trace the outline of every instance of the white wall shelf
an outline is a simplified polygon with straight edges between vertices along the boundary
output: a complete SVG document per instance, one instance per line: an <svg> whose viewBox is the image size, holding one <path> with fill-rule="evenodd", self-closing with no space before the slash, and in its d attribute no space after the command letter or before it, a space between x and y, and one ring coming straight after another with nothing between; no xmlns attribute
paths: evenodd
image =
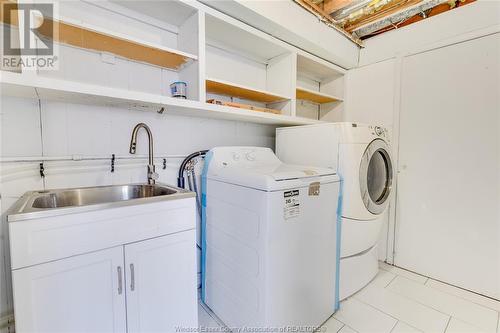
<svg viewBox="0 0 500 333"><path fill-rule="evenodd" d="M329 79L341 77L347 72L340 67L321 59L299 50L297 56L297 73L304 76L317 81L322 81L326 79Z"/></svg>
<svg viewBox="0 0 500 333"><path fill-rule="evenodd" d="M278 102L291 99L291 97L282 96L270 92L241 85L221 80L210 78L206 78L206 86L207 92L217 94L236 97L264 103L271 103Z"/></svg>
<svg viewBox="0 0 500 333"><path fill-rule="evenodd" d="M343 108L344 84L344 80L345 70L324 60L300 50L297 51L296 72L296 115L326 121L339 121L338 116Z"/></svg>
<svg viewBox="0 0 500 333"><path fill-rule="evenodd" d="M138 38L97 26L82 22L69 18L65 18L53 21L58 27L59 33L56 41L61 43L102 52L108 52L131 59L148 63L173 70L178 70L184 65L199 58L196 55L159 44L142 40ZM43 29L39 31L43 34Z"/></svg>
<svg viewBox="0 0 500 333"><path fill-rule="evenodd" d="M56 39L60 44L59 70L34 72L22 70L23 74L2 71L1 88L3 94L80 103L115 106L143 110L162 111L166 114L174 114L280 125L300 125L316 123L321 120L332 120L342 104L345 70L335 65L286 43L201 3L182 0L147 2L133 0L128 2L104 1L98 4L85 1L68 2L61 5L58 21L60 30L63 25L68 32ZM187 100L170 97L169 85L176 81L187 82ZM209 99L215 99L224 104L233 103L234 106L205 103ZM168 57L173 57L173 65L157 63L161 57L166 64ZM133 56L128 57L120 52L131 47ZM150 61L141 58L146 50L150 50ZM117 54L117 58L104 57L103 53ZM88 36L80 41L78 36ZM247 109L237 105L249 105Z"/></svg>
<svg viewBox="0 0 500 333"><path fill-rule="evenodd" d="M0 77L0 95L29 98L36 98L74 103L97 105L105 105L157 112L163 108L165 114L169 114L249 122L254 123L280 125L302 125L318 123L318 121L296 117L259 112L226 106L208 104L204 102L181 99L158 95L96 85L42 77L32 75L6 72L2 71Z"/></svg>
<svg viewBox="0 0 500 333"><path fill-rule="evenodd" d="M316 103L321 104L335 102L339 102L343 101L342 98L336 97L336 96L311 90L306 88L297 86L296 91L296 97L297 99L306 100Z"/></svg>
<svg viewBox="0 0 500 333"><path fill-rule="evenodd" d="M291 46L284 43L260 31L241 22L216 11L208 9L206 17L206 29L205 31L207 44L218 47L228 48L232 51L248 58L266 63L271 59L287 53L291 51Z"/></svg>

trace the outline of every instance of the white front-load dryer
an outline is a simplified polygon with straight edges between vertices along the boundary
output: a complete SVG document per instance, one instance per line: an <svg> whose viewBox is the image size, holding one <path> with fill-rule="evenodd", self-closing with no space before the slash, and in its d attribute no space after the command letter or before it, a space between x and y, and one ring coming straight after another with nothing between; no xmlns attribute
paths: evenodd
<svg viewBox="0 0 500 333"><path fill-rule="evenodd" d="M392 190L393 176L393 164L391 158L389 137L386 129L376 126L351 123L332 123L328 124L280 128L276 131L276 153L281 160L287 163L307 164L336 169L342 180L341 196L342 200L338 223L341 236L340 267L340 298L343 299L353 294L371 281L378 271L378 261L377 244Z"/></svg>

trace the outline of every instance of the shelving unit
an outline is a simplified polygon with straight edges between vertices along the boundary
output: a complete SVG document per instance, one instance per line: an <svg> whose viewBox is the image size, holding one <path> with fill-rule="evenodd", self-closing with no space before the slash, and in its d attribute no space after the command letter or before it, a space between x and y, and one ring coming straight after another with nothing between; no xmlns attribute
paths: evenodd
<svg viewBox="0 0 500 333"><path fill-rule="evenodd" d="M206 90L210 93L233 97L250 100L263 103L274 103L283 101L291 99L290 97L280 96L264 91L247 87L240 85L210 78L206 80Z"/></svg>
<svg viewBox="0 0 500 333"><path fill-rule="evenodd" d="M297 56L296 98L296 115L319 120L333 121L338 120L336 116L343 107L343 102L344 78L345 70L337 66L302 51L298 51Z"/></svg>
<svg viewBox="0 0 500 333"><path fill-rule="evenodd" d="M196 55L174 49L158 44L146 42L130 36L108 30L103 28L82 23L77 23L67 17L66 19L57 21L48 19L44 19L44 23L36 30L47 39L51 34L48 29L53 25L58 29L58 34L53 39L55 42L100 52L108 52L128 59L150 64L177 71L184 65L199 58Z"/></svg>
<svg viewBox="0 0 500 333"><path fill-rule="evenodd" d="M103 105L136 109L136 110L157 112L161 111L165 114L169 114L249 122L285 126L314 124L319 122L313 120L261 112L257 112L233 107L209 104L202 102L145 93L56 79L40 77L31 75L7 72L0 72L0 96L9 96L27 98L36 98L73 103L96 105Z"/></svg>
<svg viewBox="0 0 500 333"><path fill-rule="evenodd" d="M321 104L334 102L338 102L342 101L342 99L338 97L331 95L315 91L305 88L301 87L297 87L296 90L296 97L297 99L306 100L316 103Z"/></svg>
<svg viewBox="0 0 500 333"><path fill-rule="evenodd" d="M60 48L60 71L44 71L16 73L0 72L0 93L4 95L65 101L65 102L114 106L188 116L202 117L278 125L304 125L334 120L338 110L343 107L344 69L312 55L198 2L179 0L148 2L131 0L102 2L62 2L60 8L60 16L53 23L59 26L60 34L55 38ZM187 82L188 99L170 98L169 85L175 81ZM223 105L207 103L209 99L220 101ZM248 105L248 109L235 106L239 104ZM75 61L84 65L74 66ZM127 31L126 35L116 31Z"/></svg>
<svg viewBox="0 0 500 333"><path fill-rule="evenodd" d="M281 114L293 116L292 101L294 97L292 66L294 61L293 52L289 46L264 33L215 11L208 11L205 16L205 23L206 83L207 99L215 99L222 103L232 102L281 113Z"/></svg>

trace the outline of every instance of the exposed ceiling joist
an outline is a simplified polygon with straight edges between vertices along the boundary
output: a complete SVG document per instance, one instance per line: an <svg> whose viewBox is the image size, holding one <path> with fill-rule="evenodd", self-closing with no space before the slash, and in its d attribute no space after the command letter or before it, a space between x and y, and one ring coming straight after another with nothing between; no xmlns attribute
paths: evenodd
<svg viewBox="0 0 500 333"><path fill-rule="evenodd" d="M362 46L361 40L383 32L401 27L421 20L427 18L430 14L434 15L462 5L476 1L477 0L293 0L307 10L315 15L328 25L347 36L353 41Z"/></svg>
<svg viewBox="0 0 500 333"><path fill-rule="evenodd" d="M320 20L329 26L333 28L352 41L358 45L363 47L363 42L358 38L349 33L340 27L338 25L336 21L318 5L317 5L310 0L293 0L298 4L305 9L314 15Z"/></svg>
<svg viewBox="0 0 500 333"><path fill-rule="evenodd" d="M374 11L369 11L365 14L360 16L353 20L348 20L344 27L348 32L350 32L368 24L376 21L381 19L385 17L389 17L410 7L417 5L424 0L394 0L389 2L385 5Z"/></svg>
<svg viewBox="0 0 500 333"><path fill-rule="evenodd" d="M340 9L349 5L354 0L324 0L323 3L323 9L326 13L331 14L336 11Z"/></svg>

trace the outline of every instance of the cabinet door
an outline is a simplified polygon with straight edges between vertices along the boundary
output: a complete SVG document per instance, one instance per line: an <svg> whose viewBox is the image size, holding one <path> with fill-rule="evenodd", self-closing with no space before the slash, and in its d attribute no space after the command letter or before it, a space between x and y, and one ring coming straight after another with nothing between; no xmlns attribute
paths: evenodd
<svg viewBox="0 0 500 333"><path fill-rule="evenodd" d="M126 317L123 260L123 246L105 250L20 269L13 271L13 283L15 306L16 332L20 333L29 332L45 333L66 332L126 332Z"/></svg>
<svg viewBox="0 0 500 333"><path fill-rule="evenodd" d="M190 230L128 245L125 246L126 281L127 291L127 310L128 332L174 332L180 327L197 327L197 298L196 255L195 230Z"/></svg>

